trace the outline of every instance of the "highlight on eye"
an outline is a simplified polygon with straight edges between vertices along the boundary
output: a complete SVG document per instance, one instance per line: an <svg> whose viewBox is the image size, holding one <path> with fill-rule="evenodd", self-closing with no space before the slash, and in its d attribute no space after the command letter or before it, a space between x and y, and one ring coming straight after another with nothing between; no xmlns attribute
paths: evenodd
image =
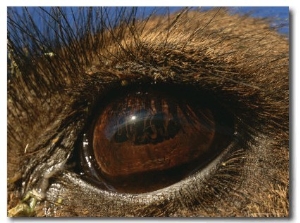
<svg viewBox="0 0 300 223"><path fill-rule="evenodd" d="M96 178L106 189L130 193L139 193L157 190L175 183L181 180L193 172L202 168L226 148L230 142L234 127L231 115L224 108L216 107L216 103L208 103L207 95L195 94L196 98L191 97L190 92L181 95L174 93L176 86L173 91L151 90L139 90L131 91L108 102L100 108L100 114L95 116L91 126L87 130L87 138L81 151L81 163L83 167L83 173L89 173L89 177Z"/></svg>

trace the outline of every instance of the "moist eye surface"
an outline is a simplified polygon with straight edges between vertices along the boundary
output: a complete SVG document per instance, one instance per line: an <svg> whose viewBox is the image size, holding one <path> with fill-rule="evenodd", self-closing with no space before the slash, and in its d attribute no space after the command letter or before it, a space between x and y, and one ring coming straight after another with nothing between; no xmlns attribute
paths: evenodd
<svg viewBox="0 0 300 223"><path fill-rule="evenodd" d="M175 91L157 90L136 90L127 92L104 104L98 113L94 118L93 124L87 129L88 136L81 159L84 167L84 172L95 181L100 183L105 189L129 193L142 193L157 190L175 183L183 179L192 173L202 168L226 148L230 142L233 131L233 118L226 110L216 103L208 102L209 96L200 93L195 94L188 91L181 94Z"/></svg>

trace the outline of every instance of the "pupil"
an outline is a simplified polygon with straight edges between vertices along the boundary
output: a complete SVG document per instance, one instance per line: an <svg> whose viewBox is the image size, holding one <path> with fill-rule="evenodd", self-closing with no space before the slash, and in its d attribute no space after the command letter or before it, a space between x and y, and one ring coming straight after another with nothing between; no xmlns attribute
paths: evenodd
<svg viewBox="0 0 300 223"><path fill-rule="evenodd" d="M108 138L111 142L119 143L123 143L127 141L135 145L152 144L157 144L174 137L181 129L180 121L178 119L176 110L172 112L169 108L172 102L163 100L163 106L156 107L152 108L151 106L147 107L150 103L149 98L144 99L140 98L136 98L129 103L133 104L127 104L125 112L114 112L113 115L112 122L107 126L106 131ZM156 103L156 99L152 99L154 105L161 103Z"/></svg>

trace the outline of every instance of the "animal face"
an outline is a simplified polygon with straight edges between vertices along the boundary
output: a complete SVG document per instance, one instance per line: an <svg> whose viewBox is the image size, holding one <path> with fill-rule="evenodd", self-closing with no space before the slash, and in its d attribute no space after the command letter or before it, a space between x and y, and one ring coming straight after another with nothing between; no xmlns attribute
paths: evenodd
<svg viewBox="0 0 300 223"><path fill-rule="evenodd" d="M233 14L226 8L200 9L183 9L170 13L173 9L125 8L16 8L10 7L8 14L8 216L102 216L222 216L284 217L289 215L289 46L286 36L271 28L268 21L244 15Z"/></svg>

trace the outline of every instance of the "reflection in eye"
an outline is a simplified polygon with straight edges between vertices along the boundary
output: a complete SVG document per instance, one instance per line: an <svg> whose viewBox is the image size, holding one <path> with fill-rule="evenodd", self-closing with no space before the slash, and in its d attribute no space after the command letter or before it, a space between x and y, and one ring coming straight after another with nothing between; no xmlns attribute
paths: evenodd
<svg viewBox="0 0 300 223"><path fill-rule="evenodd" d="M230 142L234 128L232 115L215 102L208 102L209 96L196 92L192 93L186 89L179 89L173 86L167 90L144 89L129 92L124 96L117 97L102 106L95 119L85 135L81 155L82 174L97 180L97 185L105 189L129 193L139 193L153 191L170 185L179 181L197 170L201 169L226 148ZM178 92L186 92L180 96Z"/></svg>

